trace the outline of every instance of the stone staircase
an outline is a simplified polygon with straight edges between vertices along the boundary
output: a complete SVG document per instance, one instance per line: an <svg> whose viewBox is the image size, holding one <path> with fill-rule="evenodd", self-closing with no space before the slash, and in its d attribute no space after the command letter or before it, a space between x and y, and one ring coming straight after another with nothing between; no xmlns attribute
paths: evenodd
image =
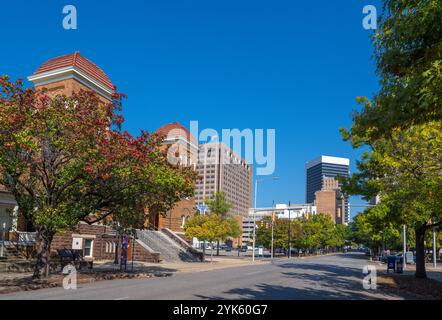
<svg viewBox="0 0 442 320"><path fill-rule="evenodd" d="M201 261L199 257L187 251L177 243L161 231L147 230L138 230L137 235L138 239L154 251L160 253L160 258L165 261L170 262L199 262Z"/></svg>
<svg viewBox="0 0 442 320"><path fill-rule="evenodd" d="M34 261L29 259L12 244L6 241L4 251L4 257L0 259L0 272L29 272L33 271Z"/></svg>

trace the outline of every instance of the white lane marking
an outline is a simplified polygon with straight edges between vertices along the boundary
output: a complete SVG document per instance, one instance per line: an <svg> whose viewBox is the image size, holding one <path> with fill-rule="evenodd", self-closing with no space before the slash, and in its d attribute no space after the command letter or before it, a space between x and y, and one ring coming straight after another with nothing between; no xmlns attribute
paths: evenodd
<svg viewBox="0 0 442 320"><path fill-rule="evenodd" d="M130 298L127 296L125 297L124 297L113 299L116 300L126 300Z"/></svg>

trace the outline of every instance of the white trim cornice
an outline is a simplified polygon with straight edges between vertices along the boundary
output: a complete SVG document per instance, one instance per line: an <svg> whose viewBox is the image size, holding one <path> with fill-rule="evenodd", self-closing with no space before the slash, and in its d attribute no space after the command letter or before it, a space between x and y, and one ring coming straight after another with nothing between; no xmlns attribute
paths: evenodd
<svg viewBox="0 0 442 320"><path fill-rule="evenodd" d="M112 100L113 89L101 82L97 80L90 76L86 73L74 66L70 66L61 68L29 76L27 79L35 85L41 86L55 82L70 79L74 79L81 83L90 89L98 93L105 98L109 100Z"/></svg>

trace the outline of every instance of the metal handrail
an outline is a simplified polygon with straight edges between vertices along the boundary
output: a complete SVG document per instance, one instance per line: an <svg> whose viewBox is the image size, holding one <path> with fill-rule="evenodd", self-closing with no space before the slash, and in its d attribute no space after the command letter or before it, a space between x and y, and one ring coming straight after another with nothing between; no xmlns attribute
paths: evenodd
<svg viewBox="0 0 442 320"><path fill-rule="evenodd" d="M160 229L152 223L150 222L148 222L148 226L147 229L149 230L151 226L155 231L160 231Z"/></svg>
<svg viewBox="0 0 442 320"><path fill-rule="evenodd" d="M17 241L17 243L24 243L27 245L31 244L35 244L36 240L35 241L36 232L26 232L14 231L14 233L18 236ZM25 236L32 235L34 236L33 239L30 239Z"/></svg>
<svg viewBox="0 0 442 320"><path fill-rule="evenodd" d="M27 239L25 235L33 234L35 237L36 233L37 232L22 232L14 230L11 232L17 237L17 241L10 241L14 246L17 251L23 253L26 258L27 259L31 258L33 255L35 251L35 242L36 244L35 238L32 240ZM26 248L31 246L31 250L22 250L21 246L23 245L24 244Z"/></svg>

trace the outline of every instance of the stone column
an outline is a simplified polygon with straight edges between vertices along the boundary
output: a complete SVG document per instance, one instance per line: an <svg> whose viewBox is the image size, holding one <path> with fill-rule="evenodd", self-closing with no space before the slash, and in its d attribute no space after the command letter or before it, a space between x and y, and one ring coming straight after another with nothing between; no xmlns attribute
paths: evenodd
<svg viewBox="0 0 442 320"><path fill-rule="evenodd" d="M12 231L17 231L18 221L18 211L19 207L17 206L18 205L14 206L12 217L12 223L11 227Z"/></svg>

